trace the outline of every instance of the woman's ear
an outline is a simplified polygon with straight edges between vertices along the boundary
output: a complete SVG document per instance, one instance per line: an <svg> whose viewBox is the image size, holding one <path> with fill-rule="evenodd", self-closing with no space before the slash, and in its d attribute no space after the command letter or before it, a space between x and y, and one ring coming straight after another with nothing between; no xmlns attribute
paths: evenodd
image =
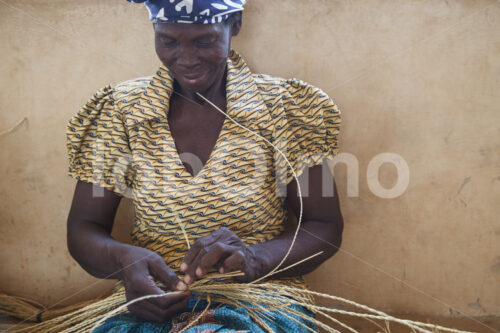
<svg viewBox="0 0 500 333"><path fill-rule="evenodd" d="M231 32L232 36L237 36L241 28L242 24L242 11L232 14L235 15L234 20L232 23L231 28Z"/></svg>

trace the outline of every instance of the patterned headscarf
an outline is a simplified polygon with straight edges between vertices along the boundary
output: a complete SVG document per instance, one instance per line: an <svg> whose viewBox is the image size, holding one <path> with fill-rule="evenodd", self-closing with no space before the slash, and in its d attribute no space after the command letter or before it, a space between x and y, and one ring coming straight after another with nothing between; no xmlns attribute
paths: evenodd
<svg viewBox="0 0 500 333"><path fill-rule="evenodd" d="M242 11L246 0L128 0L126 1L137 3L145 3L150 15L150 20L154 23L162 22L177 23L201 23L206 24L223 22L228 18L230 14L238 11Z"/></svg>

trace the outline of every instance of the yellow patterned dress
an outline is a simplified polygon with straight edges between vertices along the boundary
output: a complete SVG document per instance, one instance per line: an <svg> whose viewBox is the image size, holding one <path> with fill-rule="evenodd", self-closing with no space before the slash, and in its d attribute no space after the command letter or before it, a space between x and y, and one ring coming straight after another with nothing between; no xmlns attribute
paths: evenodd
<svg viewBox="0 0 500 333"><path fill-rule="evenodd" d="M185 230L190 242L207 235L221 227L229 228L248 245L270 240L282 232L287 213L285 202L285 186L294 179L279 153L261 138L239 127L226 118L216 143L206 164L193 176L186 170L176 149L167 118L174 80L166 67L160 67L154 76L136 79L100 89L69 122L67 130L67 144L70 165L68 174L77 179L96 184L124 196L132 197L135 209L135 226L133 230L133 244L158 252L176 273L181 260L187 251L187 245L181 227ZM284 79L267 75L253 74L238 53L232 50L227 61L227 78L226 82L227 114L241 124L268 139L282 150L299 175L305 167L321 164L324 158L333 158L339 149L337 139L340 123L340 110L322 90L297 79ZM280 279L275 282L305 287L302 277Z"/></svg>

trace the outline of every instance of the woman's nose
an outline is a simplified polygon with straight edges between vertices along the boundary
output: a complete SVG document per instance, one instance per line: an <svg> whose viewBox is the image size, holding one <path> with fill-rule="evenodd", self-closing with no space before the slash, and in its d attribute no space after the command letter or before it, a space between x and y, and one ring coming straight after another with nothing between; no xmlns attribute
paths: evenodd
<svg viewBox="0 0 500 333"><path fill-rule="evenodd" d="M180 51L178 54L177 64L180 66L187 68L191 68L196 66L199 65L200 61L198 56L195 50L191 47L181 47Z"/></svg>

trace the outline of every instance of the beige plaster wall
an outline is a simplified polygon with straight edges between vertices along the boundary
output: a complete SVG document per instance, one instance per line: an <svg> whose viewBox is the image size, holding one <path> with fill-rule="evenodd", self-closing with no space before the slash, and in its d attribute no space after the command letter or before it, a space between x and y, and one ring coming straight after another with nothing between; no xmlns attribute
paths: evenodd
<svg viewBox="0 0 500 333"><path fill-rule="evenodd" d="M287 77L295 76L321 87L336 100L343 112L342 151L354 155L359 163L359 196L348 197L346 167L338 164L335 169L346 224L343 250L308 278L312 288L344 297L384 310L439 314L500 314L500 116L500 5L494 1L404 1L250 0L244 18L244 29L233 45L256 71ZM67 120L97 90L107 84L151 74L159 64L153 49L152 30L143 7L129 4L123 0L87 1L9 0L0 2L0 131L5 131L24 117L28 120L9 133L0 136L0 196L1 250L0 291L37 299L48 305L65 304L92 297L110 289L111 281L97 282L76 265L65 248L65 223L75 182L66 175L65 128ZM392 151L405 159L410 171L409 186L402 196L392 199L379 198L368 189L366 167L374 155ZM381 184L389 188L396 183L395 167L385 163L378 172ZM121 226L120 239L125 239L132 211L129 203L124 203L118 219Z"/></svg>

